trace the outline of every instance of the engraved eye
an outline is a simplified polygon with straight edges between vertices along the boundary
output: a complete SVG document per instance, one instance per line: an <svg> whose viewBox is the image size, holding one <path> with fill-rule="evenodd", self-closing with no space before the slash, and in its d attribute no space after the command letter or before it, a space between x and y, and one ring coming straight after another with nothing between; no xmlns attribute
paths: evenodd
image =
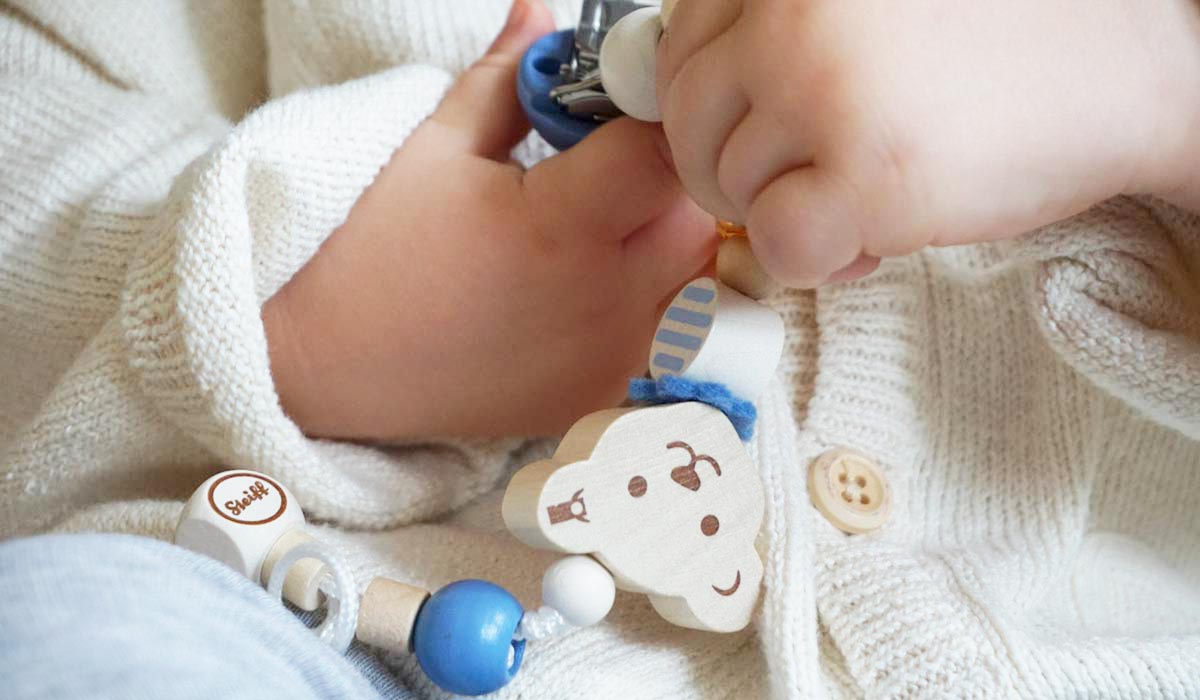
<svg viewBox="0 0 1200 700"><path fill-rule="evenodd" d="M701 531L706 536L713 536L718 532L720 524L718 518L714 515L709 514L704 517L701 522Z"/></svg>
<svg viewBox="0 0 1200 700"><path fill-rule="evenodd" d="M634 476L628 483L628 491L631 496L635 498L641 498L647 491L647 480L641 476Z"/></svg>

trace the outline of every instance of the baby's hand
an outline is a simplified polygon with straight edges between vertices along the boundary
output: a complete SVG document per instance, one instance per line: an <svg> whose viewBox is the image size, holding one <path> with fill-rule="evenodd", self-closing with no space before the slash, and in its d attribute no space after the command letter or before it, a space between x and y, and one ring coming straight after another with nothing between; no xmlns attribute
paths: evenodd
<svg viewBox="0 0 1200 700"><path fill-rule="evenodd" d="M549 433L562 430L588 411L620 403L628 378L643 373L659 312L675 290L705 266L713 252L712 220L682 193L660 127L622 119L603 127L579 146L526 171L508 161L509 151L530 129L515 97L515 70L522 52L535 38L554 29L548 12L537 2L518 2L526 15L510 22L486 57L461 78L436 113L408 139L321 250L263 309L276 385L285 410L309 435L371 439Z"/></svg>
<svg viewBox="0 0 1200 700"><path fill-rule="evenodd" d="M812 286L869 273L879 257L905 255L928 245L946 245L1009 237L1073 214L1121 192L1183 196L1183 182L1200 164L1200 17L1195 0L907 0L680 0L659 49L659 104L681 178L699 203L720 217L748 224L754 248L771 275L794 286Z"/></svg>

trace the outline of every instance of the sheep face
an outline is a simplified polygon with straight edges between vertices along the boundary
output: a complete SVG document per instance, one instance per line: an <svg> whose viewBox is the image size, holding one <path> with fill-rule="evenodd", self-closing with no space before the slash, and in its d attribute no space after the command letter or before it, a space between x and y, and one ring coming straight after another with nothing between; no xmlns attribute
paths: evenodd
<svg viewBox="0 0 1200 700"><path fill-rule="evenodd" d="M762 577L762 564L754 545L763 515L764 500L760 478L733 428L719 411L700 403L683 403L660 407L603 411L584 418L571 429L552 459L528 465L515 476L505 497L503 513L510 530L529 545L570 553L594 554L613 574L620 588L647 594L653 606L666 619L681 626L729 633L746 627L756 602Z"/></svg>

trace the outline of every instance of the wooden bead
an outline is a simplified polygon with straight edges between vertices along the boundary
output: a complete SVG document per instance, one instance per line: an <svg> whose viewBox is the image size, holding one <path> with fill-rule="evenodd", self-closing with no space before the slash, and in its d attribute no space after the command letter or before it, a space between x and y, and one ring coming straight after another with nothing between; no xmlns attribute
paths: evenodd
<svg viewBox="0 0 1200 700"><path fill-rule="evenodd" d="M661 7L661 22L664 29L669 28L671 18L678 0L663 0Z"/></svg>
<svg viewBox="0 0 1200 700"><path fill-rule="evenodd" d="M633 12L620 19L608 32L601 47L599 63L602 83L613 103L626 114L642 121L655 122L661 121L657 100L657 47L661 32L658 7L647 7Z"/></svg>
<svg viewBox="0 0 1200 700"><path fill-rule="evenodd" d="M688 284L675 298L661 320L650 353L650 374L655 379L674 375L704 382L718 382L726 385L737 397L753 401L774 375L782 354L785 337L784 321L777 312L710 278L700 278Z"/></svg>
<svg viewBox="0 0 1200 700"><path fill-rule="evenodd" d="M319 588L321 581L328 569L324 563L315 558L304 558L297 562L288 570L282 590L283 597L301 609L308 611L314 611L320 607L322 598ZM277 562L289 551L298 545L315 540L309 535L299 530L290 530L282 535L266 556L262 565L261 580L262 585L267 585Z"/></svg>
<svg viewBox="0 0 1200 700"><path fill-rule="evenodd" d="M615 585L612 575L601 565L589 556L575 555L560 560L547 569L542 580L542 599L544 604L557 611L569 624L581 627L593 625L604 619L612 608L615 597Z"/></svg>
<svg viewBox="0 0 1200 700"><path fill-rule="evenodd" d="M186 504L175 533L176 544L219 560L256 582L261 581L262 565L268 554L285 532L302 527L304 519L300 506L288 491L277 482L264 474L242 470L219 473L202 483Z"/></svg>
<svg viewBox="0 0 1200 700"><path fill-rule="evenodd" d="M722 283L752 299L759 300L772 295L782 287L763 269L754 253L748 239L744 237L734 237L722 241L718 249L716 267L718 277Z"/></svg>
<svg viewBox="0 0 1200 700"><path fill-rule="evenodd" d="M475 696L493 693L508 684L520 670L524 656L526 640L514 638L525 612L518 600L509 592L496 584L482 580L463 580L451 583L432 594L421 610L412 636L412 647L419 665L433 683L455 695Z"/></svg>
<svg viewBox="0 0 1200 700"><path fill-rule="evenodd" d="M376 577L369 585L361 601L355 636L365 644L395 652L409 652L412 648L412 632L422 606L431 594L426 590L383 577Z"/></svg>
<svg viewBox="0 0 1200 700"><path fill-rule="evenodd" d="M612 575L618 588L647 594L654 608L666 619L683 627L722 632L741 630L748 624L758 596L764 568L754 546L764 513L764 493L759 476L734 428L720 411L705 404L690 402L645 408L610 409L584 417L569 431L552 458L525 466L511 480L502 503L503 520L514 535L531 546L572 554L592 554Z"/></svg>

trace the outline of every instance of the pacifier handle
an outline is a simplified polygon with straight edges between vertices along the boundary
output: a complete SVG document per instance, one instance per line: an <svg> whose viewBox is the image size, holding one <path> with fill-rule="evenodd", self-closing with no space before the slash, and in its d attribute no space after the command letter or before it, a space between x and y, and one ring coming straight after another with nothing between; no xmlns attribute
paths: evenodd
<svg viewBox="0 0 1200 700"><path fill-rule="evenodd" d="M574 30L563 30L545 36L535 42L523 56L518 72L517 89L518 98L534 129L552 146L561 151L569 149L600 126L600 122L571 116L551 99L550 91L569 82L560 71L562 66L570 62L574 45Z"/></svg>

